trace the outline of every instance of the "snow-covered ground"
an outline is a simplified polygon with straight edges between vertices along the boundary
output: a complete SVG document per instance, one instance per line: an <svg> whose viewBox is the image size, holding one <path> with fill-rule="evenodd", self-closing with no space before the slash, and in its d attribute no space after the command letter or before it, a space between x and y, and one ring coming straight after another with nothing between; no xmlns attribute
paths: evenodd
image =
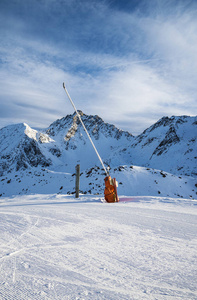
<svg viewBox="0 0 197 300"><path fill-rule="evenodd" d="M40 195L39 194L0 198L0 299L48 299L95 299L127 299L197 299L197 200L177 198L157 197L146 197L134 196L132 202L124 202L109 204L100 202L102 197L87 195L77 199L67 195Z"/></svg>
<svg viewBox="0 0 197 300"><path fill-rule="evenodd" d="M134 196L151 196L172 197L196 199L197 197L197 179L187 176L178 176L159 170L135 166L123 165L125 166L119 166L110 170L111 177L116 179L119 182L118 193L124 195L128 196L132 194ZM75 169L73 168L72 173L66 172L63 167L60 167L55 170L37 167L22 171L8 173L4 176L0 176L0 197L11 197L15 195L34 194L70 194L75 193ZM104 179L106 175L100 167L96 166L88 169L81 169L80 184L80 191L84 194L99 194L104 193Z"/></svg>

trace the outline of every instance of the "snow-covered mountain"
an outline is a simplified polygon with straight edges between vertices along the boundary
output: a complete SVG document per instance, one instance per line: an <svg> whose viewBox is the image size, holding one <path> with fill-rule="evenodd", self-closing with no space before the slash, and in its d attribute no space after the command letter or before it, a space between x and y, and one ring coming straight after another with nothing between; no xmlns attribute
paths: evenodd
<svg viewBox="0 0 197 300"><path fill-rule="evenodd" d="M161 194L171 196L195 197L196 191L197 162L197 140L197 117L183 116L179 117L163 118L139 135L135 137L130 133L121 130L110 124L106 123L98 116L89 116L79 111L84 123L106 165L111 166L111 175L116 177L120 183L119 190L122 194L149 195L156 195ZM46 130L34 130L26 124L11 125L0 129L0 195L8 195L22 193L39 193L57 192L72 193L74 189L74 175L76 163L81 165L81 192L86 193L102 193L104 173L93 148L89 141L77 116L74 113L54 122Z"/></svg>
<svg viewBox="0 0 197 300"><path fill-rule="evenodd" d="M135 138L129 147L123 147L117 150L118 154L122 157L125 162L137 165L160 169L174 174L191 176L196 177L197 175L197 117L182 116L178 117L173 116L170 118L164 117L147 129L141 134ZM111 160L113 161L113 156Z"/></svg>
<svg viewBox="0 0 197 300"><path fill-rule="evenodd" d="M60 119L51 124L45 133L52 139L55 141L51 150L50 151L56 155L57 155L62 165L66 165L67 170L73 169L73 164L80 163L82 170L100 163L90 142L75 112L73 115L69 115L64 118ZM108 158L109 154L115 150L119 145L124 145L128 147L133 141L134 137L128 132L121 130L117 128L113 125L106 123L98 116L89 116L84 114L83 112L79 111L82 119L87 129L93 140L100 155L104 161Z"/></svg>
<svg viewBox="0 0 197 300"><path fill-rule="evenodd" d="M48 166L52 163L50 159L47 159L45 155L40 146L41 141L48 142L52 140L47 136L31 128L27 124L23 124L11 125L4 128L0 130L0 150L1 154L0 167L0 175L2 175L6 172L17 171L20 169L26 169L29 167L36 167L39 165Z"/></svg>
<svg viewBox="0 0 197 300"><path fill-rule="evenodd" d="M19 124L8 126L0 130L0 144L1 158L0 163L2 175L4 171L9 171L22 169L26 169L30 167L35 167L39 166L44 167L50 166L55 169L62 169L68 171L72 170L78 161L82 168L87 168L99 163L97 156L88 139L80 122L75 114L73 114L56 121L49 126L46 130L38 131L31 128L26 124ZM111 152L120 145L124 145L129 146L132 142L134 138L130 133L121 130L112 125L105 123L99 116L88 116L80 112L85 125L96 145L100 154L104 159L108 157Z"/></svg>

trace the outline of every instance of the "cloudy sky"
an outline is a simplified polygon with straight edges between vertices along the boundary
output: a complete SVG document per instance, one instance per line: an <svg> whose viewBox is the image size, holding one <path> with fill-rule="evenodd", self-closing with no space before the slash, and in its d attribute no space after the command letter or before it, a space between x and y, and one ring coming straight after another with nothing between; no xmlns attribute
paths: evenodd
<svg viewBox="0 0 197 300"><path fill-rule="evenodd" d="M47 127L55 120L73 112L73 109L61 85L64 82L77 108L88 114L98 115L108 122L135 135L141 132L163 116L182 115L197 115L197 0L181 0L56 0L0 0L0 127L15 123L25 122L34 127Z"/></svg>

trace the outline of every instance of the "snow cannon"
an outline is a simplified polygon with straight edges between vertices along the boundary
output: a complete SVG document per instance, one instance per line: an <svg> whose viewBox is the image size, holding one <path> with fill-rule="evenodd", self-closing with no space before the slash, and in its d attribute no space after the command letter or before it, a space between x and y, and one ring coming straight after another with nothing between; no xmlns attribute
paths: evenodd
<svg viewBox="0 0 197 300"><path fill-rule="evenodd" d="M96 153L107 176L105 178L105 191L104 189L105 200L110 203L114 202L118 202L119 200L117 193L117 182L115 178L112 179L110 175L109 177L109 171L107 171L101 158L92 140L83 122L80 115L77 110L65 86L64 81L63 83L63 87L74 109L85 131Z"/></svg>
<svg viewBox="0 0 197 300"><path fill-rule="evenodd" d="M105 188L104 193L105 199L108 203L119 202L119 199L117 193L117 189L118 183L114 177L112 180L111 176L107 175L109 176L106 176L104 180L105 182Z"/></svg>

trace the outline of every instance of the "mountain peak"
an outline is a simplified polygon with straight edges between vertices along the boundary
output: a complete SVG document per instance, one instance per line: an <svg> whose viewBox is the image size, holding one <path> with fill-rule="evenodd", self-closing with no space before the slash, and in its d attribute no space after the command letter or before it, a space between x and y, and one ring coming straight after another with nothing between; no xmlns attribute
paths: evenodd
<svg viewBox="0 0 197 300"><path fill-rule="evenodd" d="M102 134L107 137L112 137L112 136L118 139L123 135L128 138L128 139L134 137L130 133L119 129L113 125L105 122L97 115L87 115L79 109L78 113L79 113L84 124L90 135L94 137L97 141L99 139L99 135ZM64 132L66 139L72 135L73 136L78 130L83 135L84 134L84 130L76 113L71 114L73 115L68 115L62 118L57 120L50 125L47 130L46 133L53 137L56 135L61 134L59 133Z"/></svg>

